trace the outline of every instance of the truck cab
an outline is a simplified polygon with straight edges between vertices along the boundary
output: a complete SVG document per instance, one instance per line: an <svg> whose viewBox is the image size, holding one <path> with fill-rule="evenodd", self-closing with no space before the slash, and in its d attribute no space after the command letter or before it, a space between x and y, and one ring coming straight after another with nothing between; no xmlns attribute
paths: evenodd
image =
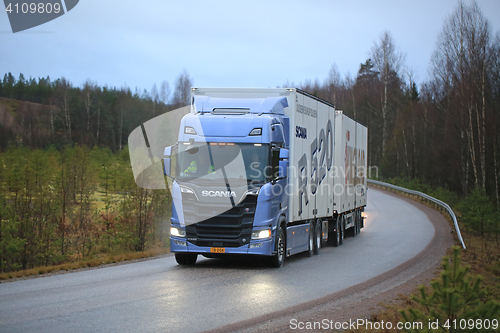
<svg viewBox="0 0 500 333"><path fill-rule="evenodd" d="M274 97L243 99L214 98L203 96L193 96L192 111L181 120L177 145L165 148L164 173L173 177L172 188L173 207L172 211L170 245L179 264L194 264L199 253L207 257L232 254L248 254L268 256L280 267L284 258L284 247L280 254L276 237L287 215L288 199L285 192L288 164L289 118L283 113L288 104L285 97ZM284 243L284 235L280 238Z"/></svg>

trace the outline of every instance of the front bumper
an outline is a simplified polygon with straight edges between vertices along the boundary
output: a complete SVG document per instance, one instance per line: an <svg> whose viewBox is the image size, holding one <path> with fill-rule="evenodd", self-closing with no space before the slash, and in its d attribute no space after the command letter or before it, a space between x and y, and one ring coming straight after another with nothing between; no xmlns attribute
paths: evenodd
<svg viewBox="0 0 500 333"><path fill-rule="evenodd" d="M255 255L270 256L274 254L274 243L273 238L262 240L253 240L248 244L244 245L240 247L224 247L225 251L224 254L246 254ZM207 247L197 246L191 243L187 242L185 238L170 236L170 251L173 253L187 253L208 254L212 253L211 251L211 247ZM260 246L256 247L257 244L260 244ZM187 245L179 245L182 243Z"/></svg>

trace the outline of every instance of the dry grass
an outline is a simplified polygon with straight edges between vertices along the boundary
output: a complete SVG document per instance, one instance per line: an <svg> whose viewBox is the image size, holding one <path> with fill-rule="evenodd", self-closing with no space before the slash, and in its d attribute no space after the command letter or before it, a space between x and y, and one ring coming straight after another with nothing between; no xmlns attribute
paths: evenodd
<svg viewBox="0 0 500 333"><path fill-rule="evenodd" d="M105 255L91 259L72 262L51 266L44 266L33 268L31 269L5 273L0 273L0 280L6 280L15 278L19 278L52 273L60 271L69 271L79 269L95 267L102 265L111 264L139 259L148 258L162 255L170 251L166 248L159 248L161 247L141 252L132 252L116 255Z"/></svg>
<svg viewBox="0 0 500 333"><path fill-rule="evenodd" d="M466 233L462 233L464 237L468 239L472 245L471 247L461 251L461 259L462 263L471 266L470 274L475 275L481 275L483 279L481 286L488 291L489 296L493 299L500 299L500 250L495 241L482 239L476 236L470 235ZM368 332L404 332L401 330L397 330L395 327L398 322L405 322L399 311L408 309L409 307L418 309L425 313L426 309L421 305L415 302L411 298L412 295L420 296L420 292L416 289L409 295L401 295L395 300L388 300L381 305L386 309L372 314L370 319L373 323L390 322L395 326L389 330L361 329L348 331L353 333ZM430 281L426 284L427 294L431 293ZM493 263L489 259L496 254L497 263ZM482 249L485 241L487 243L486 248L491 249L487 252ZM436 272L435 279L439 278L439 272ZM449 250L447 255L451 255L451 250ZM495 253L492 256L491 250Z"/></svg>

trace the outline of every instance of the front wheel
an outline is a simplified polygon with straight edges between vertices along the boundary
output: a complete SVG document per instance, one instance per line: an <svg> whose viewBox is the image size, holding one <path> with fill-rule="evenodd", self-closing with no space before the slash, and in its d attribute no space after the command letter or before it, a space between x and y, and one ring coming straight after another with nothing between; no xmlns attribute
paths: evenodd
<svg viewBox="0 0 500 333"><path fill-rule="evenodd" d="M309 230L308 249L308 255L309 257L313 256L315 250L314 237L315 237L314 232L314 224L312 221L309 225Z"/></svg>
<svg viewBox="0 0 500 333"><path fill-rule="evenodd" d="M277 231L276 236L276 243L275 250L276 252L272 258L271 256L270 262L272 267L279 268L283 266L285 260L286 240L283 228L282 227Z"/></svg>
<svg viewBox="0 0 500 333"><path fill-rule="evenodd" d="M196 263L197 259L197 254L189 253L176 253L175 256L175 258L178 264L181 265L193 265Z"/></svg>

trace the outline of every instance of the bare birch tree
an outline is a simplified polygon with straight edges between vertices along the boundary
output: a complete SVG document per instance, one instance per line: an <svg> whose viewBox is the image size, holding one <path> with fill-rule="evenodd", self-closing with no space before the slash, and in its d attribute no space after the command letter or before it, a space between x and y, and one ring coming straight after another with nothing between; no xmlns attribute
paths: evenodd
<svg viewBox="0 0 500 333"><path fill-rule="evenodd" d="M489 117L487 100L490 96L489 88L491 79L489 78L494 55L490 27L475 1L467 5L461 0L454 12L446 19L438 40L438 46L431 60L434 79L449 98L442 103L442 109L449 117L458 120L457 128L461 130L457 137L462 146L462 178L463 192L467 194L469 161L472 168L475 185L486 188L486 143L487 139L486 126Z"/></svg>
<svg viewBox="0 0 500 333"><path fill-rule="evenodd" d="M329 71L327 80L326 81L326 87L328 90L328 98L332 103L333 105L337 105L338 101L338 99L337 98L343 84L338 68L336 64L333 64Z"/></svg>
<svg viewBox="0 0 500 333"><path fill-rule="evenodd" d="M71 85L63 76L57 83L57 88L60 98L60 105L62 110L63 116L63 121L65 129L69 142L73 141L72 140L71 125L71 112L70 108L71 96L70 97L71 91Z"/></svg>
<svg viewBox="0 0 500 333"><path fill-rule="evenodd" d="M156 113L156 106L160 99L156 83L154 83L151 90L151 94L152 110L152 116L155 117Z"/></svg>
<svg viewBox="0 0 500 333"><path fill-rule="evenodd" d="M381 37L379 43L374 45L371 52L371 58L373 62L375 70L379 72L383 90L381 92L381 115L383 123L382 132L382 154L384 154L385 147L387 139L388 131L389 103L389 87L391 83L391 77L399 77L406 55L397 49L392 37L388 31L385 31Z"/></svg>
<svg viewBox="0 0 500 333"><path fill-rule="evenodd" d="M171 90L170 89L169 83L165 80L163 81L162 82L160 88L160 95L159 93L160 101L162 102L164 106L168 104L170 97Z"/></svg>
<svg viewBox="0 0 500 333"><path fill-rule="evenodd" d="M82 96L84 103L86 115L86 133L89 133L90 129L90 120L92 116L91 113L91 108L95 100L95 96L94 96L97 89L97 85L93 82L89 80L87 80L84 84L82 92Z"/></svg>
<svg viewBox="0 0 500 333"><path fill-rule="evenodd" d="M193 84L192 80L185 68L182 73L177 77L175 84L175 88L173 96L173 104L177 106L184 106L190 104L190 90Z"/></svg>

